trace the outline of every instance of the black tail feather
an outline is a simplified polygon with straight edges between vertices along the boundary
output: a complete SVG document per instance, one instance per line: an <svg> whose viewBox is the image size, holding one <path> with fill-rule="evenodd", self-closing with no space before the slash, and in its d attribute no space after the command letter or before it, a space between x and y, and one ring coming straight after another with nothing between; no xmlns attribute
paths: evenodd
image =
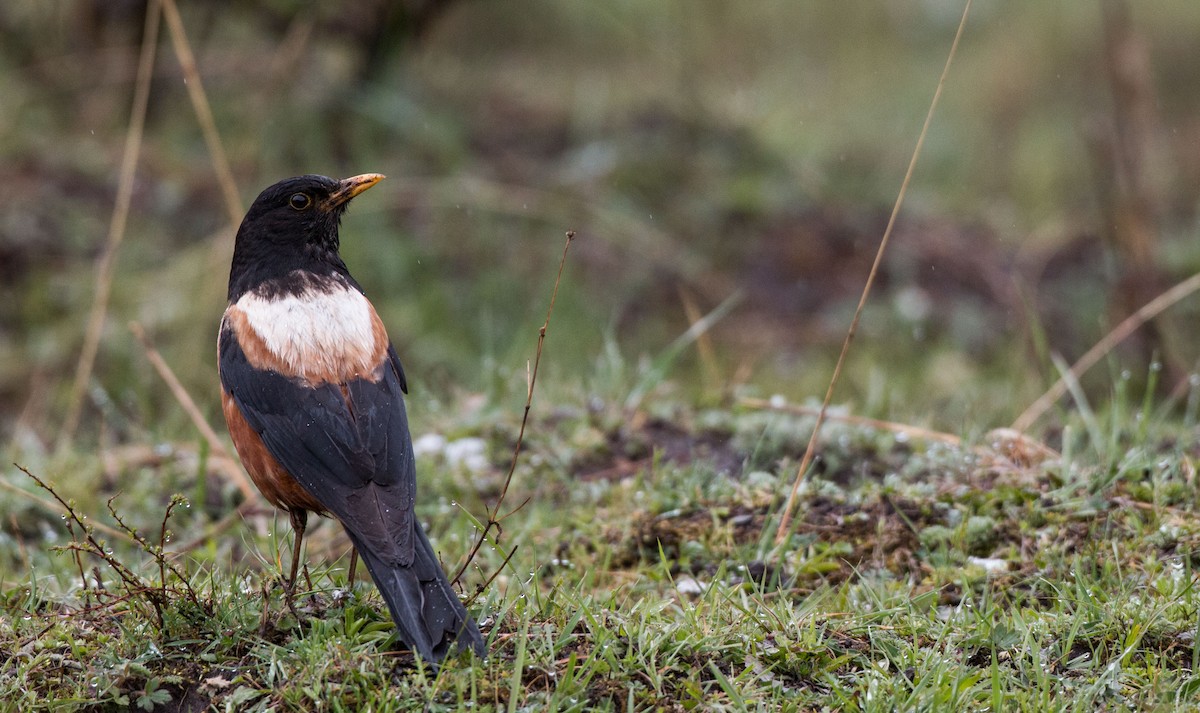
<svg viewBox="0 0 1200 713"><path fill-rule="evenodd" d="M481 658L486 656L486 645L475 622L466 611L450 584L438 561L431 544L419 524L413 523L416 531L414 561L410 567L389 564L373 552L365 548L351 532L351 538L390 610L402 641L425 660L437 664L451 653L470 649Z"/></svg>

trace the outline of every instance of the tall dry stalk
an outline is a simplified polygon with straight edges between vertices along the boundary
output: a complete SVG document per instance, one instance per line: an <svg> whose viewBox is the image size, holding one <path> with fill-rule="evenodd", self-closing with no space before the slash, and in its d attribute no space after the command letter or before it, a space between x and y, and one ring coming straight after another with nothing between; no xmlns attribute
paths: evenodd
<svg viewBox="0 0 1200 713"><path fill-rule="evenodd" d="M545 340L553 312L568 252L575 235L575 231L567 231L566 237L545 321L539 330L535 355L531 369L527 363L527 396L520 426L507 474L497 500L488 510L488 519L479 533L475 542L451 581L457 584L493 530L500 536L503 530L502 521L524 506L525 502L501 516L500 512L512 481L523 445ZM510 560L517 550L515 546L508 554L504 561L476 593L481 592L499 573Z"/></svg>
<svg viewBox="0 0 1200 713"><path fill-rule="evenodd" d="M916 165L968 18L971 0L966 0L961 19L940 78L886 227L840 353L828 388L792 487L785 505L776 534L775 544L782 544L790 530L796 496L815 455L817 439L847 356L849 347L856 332L865 305L876 277Z"/></svg>
<svg viewBox="0 0 1200 713"><path fill-rule="evenodd" d="M230 166L228 161L190 44L175 0L161 0L176 57L181 67L186 88L206 143L231 223L235 226L241 222L244 211Z"/></svg>
<svg viewBox="0 0 1200 713"><path fill-rule="evenodd" d="M161 0L151 0L148 5L137 71L134 96L119 175L117 195L104 249L97 264L94 294L83 343L77 364L65 421L59 435L58 448L62 448L73 439L80 420L85 393L92 374L106 318L117 253L124 236L132 195L136 167L140 153L149 94L155 61L162 6Z"/></svg>
<svg viewBox="0 0 1200 713"><path fill-rule="evenodd" d="M134 101L122 159L116 202L105 246L97 265L94 297L76 370L65 420L59 435L58 447L62 448L73 438L78 427L87 386L92 374L106 320L117 251L124 237L130 206L136 166L140 152L161 20L165 16L172 42L196 116L206 142L231 223L235 225L241 220L243 209L232 173L175 0L152 0L148 4L136 80Z"/></svg>
<svg viewBox="0 0 1200 713"><path fill-rule="evenodd" d="M1200 290L1200 273L1196 273L1160 294L1117 325L1070 367L1068 373L1062 376L1015 420L1011 428L1024 433L1066 392L1070 381L1076 381L1110 351L1148 321L1186 297Z"/></svg>

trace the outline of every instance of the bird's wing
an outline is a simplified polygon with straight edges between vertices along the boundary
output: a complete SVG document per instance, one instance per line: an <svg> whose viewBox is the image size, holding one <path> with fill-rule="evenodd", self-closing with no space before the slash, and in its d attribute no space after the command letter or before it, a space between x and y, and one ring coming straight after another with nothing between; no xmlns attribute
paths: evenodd
<svg viewBox="0 0 1200 713"><path fill-rule="evenodd" d="M356 378L341 384L329 383L314 385L251 365L232 331L223 328L219 342L219 366L221 382L250 426L258 433L269 452L296 481L386 562L408 567L413 561L414 533L415 465L403 398L406 388L402 368L392 346L372 379Z"/></svg>

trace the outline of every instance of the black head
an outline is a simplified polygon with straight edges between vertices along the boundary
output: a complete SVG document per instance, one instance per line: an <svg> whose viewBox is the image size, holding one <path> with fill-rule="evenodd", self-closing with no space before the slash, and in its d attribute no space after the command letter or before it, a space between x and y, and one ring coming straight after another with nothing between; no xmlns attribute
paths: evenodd
<svg viewBox="0 0 1200 713"><path fill-rule="evenodd" d="M251 205L238 230L230 276L229 299L234 301L244 293L267 281L284 278L296 270L303 269L317 274L346 273L346 268L338 254L339 244L338 225L351 200L385 177L379 174L364 174L338 181L321 175L306 175L285 179L263 190Z"/></svg>

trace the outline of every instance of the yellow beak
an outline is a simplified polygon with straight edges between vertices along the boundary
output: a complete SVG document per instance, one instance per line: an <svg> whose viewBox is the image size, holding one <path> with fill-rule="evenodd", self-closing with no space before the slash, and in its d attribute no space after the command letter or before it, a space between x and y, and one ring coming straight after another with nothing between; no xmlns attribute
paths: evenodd
<svg viewBox="0 0 1200 713"><path fill-rule="evenodd" d="M327 209L335 208L343 205L356 196L370 188L383 179L384 175L376 173L367 173L343 179L339 183L338 187L330 196L326 204Z"/></svg>

